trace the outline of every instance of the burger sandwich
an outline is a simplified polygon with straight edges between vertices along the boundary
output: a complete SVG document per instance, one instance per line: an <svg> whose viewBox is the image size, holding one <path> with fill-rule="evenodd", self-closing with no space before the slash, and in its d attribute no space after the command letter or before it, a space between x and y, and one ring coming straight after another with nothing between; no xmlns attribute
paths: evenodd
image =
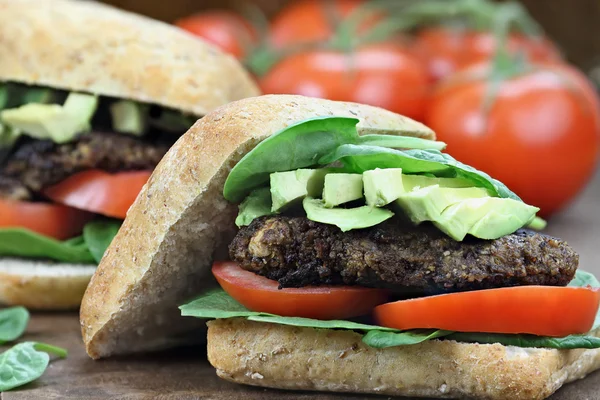
<svg viewBox="0 0 600 400"><path fill-rule="evenodd" d="M207 339L209 360L220 377L237 383L284 389L333 391L423 397L491 399L544 399L568 382L579 379L600 367L599 306L600 294L595 276L578 269L578 255L566 242L528 229L540 225L536 207L525 203L499 181L450 157L430 129L412 120L375 107L294 96L264 96L235 102L215 110L196 123L164 157L135 203L102 260L84 296L81 311L82 332L88 354L93 358L168 347L189 340ZM202 327L209 318L207 338Z"/></svg>
<svg viewBox="0 0 600 400"><path fill-rule="evenodd" d="M234 59L175 27L94 2L59 0L44 2L32 0L0 0L0 304L11 305L18 304L41 309L78 308L86 286L104 251L114 236L129 207L166 151L197 119L213 109L231 101L259 94L253 82Z"/></svg>

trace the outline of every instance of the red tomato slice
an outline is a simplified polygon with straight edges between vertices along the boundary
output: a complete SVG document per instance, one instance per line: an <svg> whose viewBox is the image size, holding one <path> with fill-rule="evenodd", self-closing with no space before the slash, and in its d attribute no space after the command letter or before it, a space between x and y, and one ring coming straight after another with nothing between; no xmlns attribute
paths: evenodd
<svg viewBox="0 0 600 400"><path fill-rule="evenodd" d="M350 286L326 286L299 288L290 288L278 289L278 282L242 269L236 262L228 262L216 262L212 268L213 274L224 290L236 300L250 310L285 316L301 317L327 320L348 318L369 314L375 306L386 301L389 294L385 290Z"/></svg>
<svg viewBox="0 0 600 400"><path fill-rule="evenodd" d="M593 325L600 302L600 289L565 287L533 286L514 287L448 294L400 301L384 304L375 308L375 318L380 325L403 330L423 328L433 328L463 332L475 332L517 334L521 333L545 336L562 337L572 334L580 334L589 332Z"/></svg>
<svg viewBox="0 0 600 400"><path fill-rule="evenodd" d="M85 224L93 218L93 214L72 208L63 205L5 200L0 199L0 228L25 228L37 233L60 240L65 240L80 234Z"/></svg>
<svg viewBox="0 0 600 400"><path fill-rule="evenodd" d="M44 190L46 196L56 202L76 208L101 214L106 216L124 219L128 210L151 175L151 171L131 171L112 174L98 170L90 170L76 174L57 184Z"/></svg>

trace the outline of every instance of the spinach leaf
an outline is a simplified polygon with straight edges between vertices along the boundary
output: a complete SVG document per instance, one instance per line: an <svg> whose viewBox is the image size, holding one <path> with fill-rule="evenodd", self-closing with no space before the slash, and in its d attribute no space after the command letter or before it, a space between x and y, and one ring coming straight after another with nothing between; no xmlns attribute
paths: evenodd
<svg viewBox="0 0 600 400"><path fill-rule="evenodd" d="M23 334L29 321L29 312L23 307L18 306L4 309L0 309L0 345L17 339Z"/></svg>
<svg viewBox="0 0 600 400"><path fill-rule="evenodd" d="M179 307L181 311L182 316L190 316L200 318L224 318L245 317L253 315L269 315L264 313L250 311L231 297L221 288L217 288L207 292L189 303Z"/></svg>
<svg viewBox="0 0 600 400"><path fill-rule="evenodd" d="M511 191L502 183L492 178L487 174L461 163L450 156L435 150L397 150L374 146L344 144L319 159L319 163L324 165L340 161L353 172L360 173L377 168L402 168L404 173L411 174L430 174L440 177L459 177L469 180L477 187L482 187L487 189L496 196L521 201L519 197Z"/></svg>
<svg viewBox="0 0 600 400"><path fill-rule="evenodd" d="M54 354L62 358L66 357L67 353L65 349L41 343L31 342L25 342L16 345L4 352L0 354L0 392L10 390L22 386L35 380L41 376L47 368L50 358L48 353Z"/></svg>
<svg viewBox="0 0 600 400"><path fill-rule="evenodd" d="M101 221L96 221L86 224L83 231L83 239L89 251L97 263L99 263L110 244L116 235L121 225L121 221L109 220L103 220Z"/></svg>
<svg viewBox="0 0 600 400"><path fill-rule="evenodd" d="M81 237L79 237L65 241L59 241L22 228L4 228L0 230L0 256L9 256L29 258L38 258L49 259L61 262L82 263L94 263L94 258Z"/></svg>
<svg viewBox="0 0 600 400"><path fill-rule="evenodd" d="M385 331L376 329L378 330L370 330L363 338L364 343L371 347L378 348L383 348L416 344L433 339L450 335L454 332L449 331L430 329L425 329L405 331L400 332L396 331Z"/></svg>
<svg viewBox="0 0 600 400"><path fill-rule="evenodd" d="M427 149L442 150L446 148L446 144L442 142L407 136L382 135L378 134L361 135L357 140L357 144L362 145L376 146L388 148L405 149Z"/></svg>
<svg viewBox="0 0 600 400"><path fill-rule="evenodd" d="M269 182L269 174L273 172L288 171L316 165L319 158L345 143L354 143L358 136L356 126L359 120L354 118L328 116L307 120L288 127L278 132L261 142L238 162L230 172L224 185L223 194L226 199L232 202L239 202L254 188Z"/></svg>
<svg viewBox="0 0 600 400"><path fill-rule="evenodd" d="M297 317L285 317L267 314L268 315L256 315L248 316L248 320L286 325L302 327L307 327L325 329L340 329L364 331L374 330L389 332L398 332L397 330L390 328L382 327L343 320L321 320Z"/></svg>
<svg viewBox="0 0 600 400"><path fill-rule="evenodd" d="M464 342L487 344L492 344L496 343L526 348L544 348L567 349L576 349L580 348L591 349L600 348L600 338L594 336L584 335L571 335L559 338L530 335L506 334L476 333L462 333L458 332L445 337L448 339Z"/></svg>

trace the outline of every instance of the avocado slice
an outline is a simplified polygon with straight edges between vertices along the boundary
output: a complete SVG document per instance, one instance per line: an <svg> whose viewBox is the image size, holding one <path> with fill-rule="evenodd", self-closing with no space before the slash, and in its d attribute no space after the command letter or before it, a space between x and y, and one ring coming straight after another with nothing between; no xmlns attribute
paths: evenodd
<svg viewBox="0 0 600 400"><path fill-rule="evenodd" d="M466 199L474 198L489 197L489 194L486 189L473 187L465 188L447 188L437 184L425 187L401 194L396 202L413 223L418 224L425 221L438 221L445 209L451 205Z"/></svg>
<svg viewBox="0 0 600 400"><path fill-rule="evenodd" d="M338 226L344 232L354 229L358 229L365 228L377 225L392 217L395 213L385 208L378 208L367 206L349 209L339 208L327 208L320 199L315 199L307 196L303 201L303 206L309 220L322 223Z"/></svg>
<svg viewBox="0 0 600 400"><path fill-rule="evenodd" d="M30 103L17 108L4 110L0 114L1 121L29 136L40 139L50 139L57 143L64 143L72 140L78 134L89 130L91 119L97 108L98 100L96 96L76 93L70 93L63 105Z"/></svg>
<svg viewBox="0 0 600 400"><path fill-rule="evenodd" d="M363 178L361 174L337 173L325 175L323 194L324 206L331 208L341 204L356 200L363 198Z"/></svg>
<svg viewBox="0 0 600 400"><path fill-rule="evenodd" d="M374 207L382 207L396 200L401 194L405 193L403 182L402 168L391 168L389 169L378 169L366 171L363 174L364 191L367 205Z"/></svg>
<svg viewBox="0 0 600 400"><path fill-rule="evenodd" d="M115 131L123 133L128 133L137 136L142 136L147 128L147 124L148 106L142 105L133 101L127 100L122 100L114 102L110 105L110 109L112 120L112 126Z"/></svg>
<svg viewBox="0 0 600 400"><path fill-rule="evenodd" d="M321 196L323 190L325 175L331 170L327 169L299 169L294 171L278 172L270 174L270 182L272 202L272 212L278 212L289 206L295 204L307 196L316 197Z"/></svg>
<svg viewBox="0 0 600 400"><path fill-rule="evenodd" d="M457 241L462 241L467 234L483 239L496 239L509 234L526 225L534 218L539 209L516 200L506 198L484 197L466 199L449 206L434 223L438 228Z"/></svg>
<svg viewBox="0 0 600 400"><path fill-rule="evenodd" d="M271 209L271 192L267 187L257 189L251 192L239 206L239 213L234 223L239 227L248 225L256 218L266 215L272 214Z"/></svg>
<svg viewBox="0 0 600 400"><path fill-rule="evenodd" d="M453 188L465 188L473 186L473 182L466 179L460 178L431 177L422 175L404 175L402 179L405 191L409 192L417 189L435 185L439 185L440 187Z"/></svg>

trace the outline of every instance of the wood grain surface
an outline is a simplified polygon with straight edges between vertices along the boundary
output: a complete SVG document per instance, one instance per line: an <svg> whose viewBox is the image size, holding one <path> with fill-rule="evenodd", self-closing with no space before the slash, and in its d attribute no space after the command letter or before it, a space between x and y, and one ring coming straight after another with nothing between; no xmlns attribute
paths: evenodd
<svg viewBox="0 0 600 400"><path fill-rule="evenodd" d="M129 399L242 399L246 400L263 399L312 399L316 400L337 399L358 399L366 396L350 396L346 394L334 394L299 392L288 392L247 387L233 384L220 380L206 360L204 348L185 348L151 355L99 361L93 361L87 357L82 347L77 314L38 314L33 317L25 339L45 342L68 348L70 353L66 360L55 360L41 379L18 390L0 394L0 400L58 399L104 399L108 398ZM552 220L548 232L568 240L581 256L581 267L600 275L600 266L598 255L600 247L600 173L582 196L566 211ZM600 371L583 380L567 385L549 399L553 400L600 400ZM376 399L385 397L371 396Z"/></svg>

